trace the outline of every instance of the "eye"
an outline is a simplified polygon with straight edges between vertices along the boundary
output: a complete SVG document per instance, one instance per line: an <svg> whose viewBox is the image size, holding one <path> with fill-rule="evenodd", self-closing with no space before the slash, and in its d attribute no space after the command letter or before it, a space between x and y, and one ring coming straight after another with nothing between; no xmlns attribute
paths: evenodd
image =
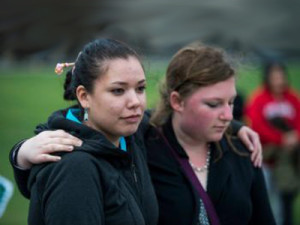
<svg viewBox="0 0 300 225"><path fill-rule="evenodd" d="M211 108L215 108L219 106L221 104L217 102L206 102L206 105Z"/></svg>
<svg viewBox="0 0 300 225"><path fill-rule="evenodd" d="M114 88L116 89L112 89L111 92L115 95L121 95L126 91L124 89L120 88Z"/></svg>
<svg viewBox="0 0 300 225"><path fill-rule="evenodd" d="M144 93L144 92L146 88L146 86L144 85L140 86L139 86L136 91L139 93Z"/></svg>
<svg viewBox="0 0 300 225"><path fill-rule="evenodd" d="M234 99L230 100L228 104L229 104L229 106L233 108L234 104L234 102L235 98L232 98Z"/></svg>

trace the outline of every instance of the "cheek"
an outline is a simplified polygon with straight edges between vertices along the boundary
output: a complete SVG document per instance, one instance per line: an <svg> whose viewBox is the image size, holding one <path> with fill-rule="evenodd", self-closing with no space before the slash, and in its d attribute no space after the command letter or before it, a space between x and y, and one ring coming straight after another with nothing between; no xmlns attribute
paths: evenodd
<svg viewBox="0 0 300 225"><path fill-rule="evenodd" d="M107 112L108 116L114 116L120 118L118 117L122 115L122 111L123 111L125 107L123 102L119 102L119 103L114 102L114 104L109 104L107 107Z"/></svg>
<svg viewBox="0 0 300 225"><path fill-rule="evenodd" d="M140 98L139 97L140 101L141 107L143 111L145 110L147 102L146 101L146 96L144 92L143 96L142 94Z"/></svg>
<svg viewBox="0 0 300 225"><path fill-rule="evenodd" d="M114 119L112 118L116 117L121 114L122 110L124 108L124 104L123 106L122 101L117 101L117 99L113 99L109 96L104 96L103 98L99 99L96 100L98 101L94 101L93 107L94 115L95 117L100 119L104 121Z"/></svg>
<svg viewBox="0 0 300 225"><path fill-rule="evenodd" d="M185 129L189 129L189 132L196 132L198 133L204 131L210 125L211 121L211 113L204 111L206 110L200 109L197 110L197 109L194 108L186 112L184 119Z"/></svg>

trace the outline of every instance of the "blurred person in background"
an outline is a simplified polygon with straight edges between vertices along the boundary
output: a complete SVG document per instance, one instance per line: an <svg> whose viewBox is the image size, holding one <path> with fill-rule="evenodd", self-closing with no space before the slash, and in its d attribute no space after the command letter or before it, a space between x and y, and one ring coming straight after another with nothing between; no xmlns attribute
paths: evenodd
<svg viewBox="0 0 300 225"><path fill-rule="evenodd" d="M265 65L263 77L263 83L249 98L247 102L245 111L246 119L251 127L259 134L263 146L264 164L264 170L268 184L268 188L270 196L273 201L274 216L275 214L280 225L282 216L284 225L292 225L293 211L293 203L299 190L300 168L300 150L299 146L300 138L300 99L296 91L291 88L288 81L286 67L282 64L278 62L269 62Z"/></svg>
<svg viewBox="0 0 300 225"><path fill-rule="evenodd" d="M232 135L228 126L233 118L232 113L233 102L236 95L235 84L235 73L233 69L224 59L224 53L218 49L204 46L192 45L179 50L172 59L168 67L165 83L161 91L161 103L153 113L150 124L143 129L149 167L159 204L159 224L186 225L218 225L275 224L271 211L261 169L255 167L251 161L249 152L236 136ZM16 163L26 161L25 166L51 160L49 153L64 149L73 143L67 138L62 136L54 138L46 135L54 136L56 131L42 133L26 141L17 152L18 148L13 148L11 160L16 172L18 182L23 190L26 189L26 182L22 181L26 176L21 170L16 167ZM258 141L256 134L250 138L254 143ZM149 115L145 113L143 122L146 122ZM24 167L24 162L17 165ZM181 164L183 159L185 166Z"/></svg>

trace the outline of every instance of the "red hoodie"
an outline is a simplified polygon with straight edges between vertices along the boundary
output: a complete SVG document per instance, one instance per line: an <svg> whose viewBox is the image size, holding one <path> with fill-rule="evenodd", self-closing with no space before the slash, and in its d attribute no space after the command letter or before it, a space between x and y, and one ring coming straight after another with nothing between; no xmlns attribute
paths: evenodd
<svg viewBox="0 0 300 225"><path fill-rule="evenodd" d="M279 100L274 98L271 94L265 87L261 87L256 90L248 101L245 107L245 113L246 119L249 124L260 136L262 144L271 144L282 145L282 140L283 132L278 129L268 122L268 119L271 119L275 117L279 117L283 118L288 125L298 132L299 139L300 137L300 99L295 92L291 89L287 89L283 95L283 99Z"/></svg>

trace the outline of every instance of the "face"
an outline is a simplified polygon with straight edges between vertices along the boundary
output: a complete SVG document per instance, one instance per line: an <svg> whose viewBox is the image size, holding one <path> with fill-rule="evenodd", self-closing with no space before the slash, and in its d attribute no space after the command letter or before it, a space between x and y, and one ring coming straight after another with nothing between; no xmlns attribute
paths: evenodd
<svg viewBox="0 0 300 225"><path fill-rule="evenodd" d="M130 57L127 59L116 59L108 61L108 69L105 74L104 74L97 79L94 84L94 89L92 93L87 93L85 104L87 104L89 118L87 122L87 125L101 132L112 142L117 142L120 136L127 136L133 134L137 129L142 118L146 103L145 90L145 77L143 69L139 61L135 57Z"/></svg>
<svg viewBox="0 0 300 225"><path fill-rule="evenodd" d="M284 73L280 68L276 68L275 66L275 68L271 70L269 77L269 83L271 91L275 94L282 94L286 88L286 82L285 78Z"/></svg>
<svg viewBox="0 0 300 225"><path fill-rule="evenodd" d="M234 76L229 79L206 87L202 87L197 90L191 95L182 101L180 109L177 113L179 114L179 129L186 135L196 140L206 142L219 141L233 118L232 112L233 108L233 102L236 95L235 82Z"/></svg>

